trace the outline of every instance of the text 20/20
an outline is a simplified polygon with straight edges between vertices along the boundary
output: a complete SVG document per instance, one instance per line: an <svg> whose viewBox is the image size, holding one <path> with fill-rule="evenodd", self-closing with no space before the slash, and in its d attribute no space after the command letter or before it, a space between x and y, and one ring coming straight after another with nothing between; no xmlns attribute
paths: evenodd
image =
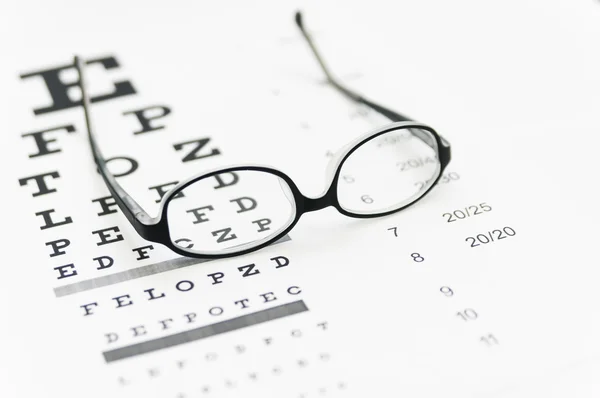
<svg viewBox="0 0 600 398"><path fill-rule="evenodd" d="M494 242L511 237L517 235L514 229L510 227L505 227L501 229L495 229L486 233L477 234L475 237L468 237L464 240L471 243L470 247L476 247L481 245L490 243Z"/></svg>

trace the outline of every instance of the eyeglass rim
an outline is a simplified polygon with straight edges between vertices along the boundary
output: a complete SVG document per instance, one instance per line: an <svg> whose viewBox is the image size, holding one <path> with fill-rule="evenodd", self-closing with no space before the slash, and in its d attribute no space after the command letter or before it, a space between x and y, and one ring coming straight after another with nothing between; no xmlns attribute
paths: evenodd
<svg viewBox="0 0 600 398"><path fill-rule="evenodd" d="M160 202L157 216L152 219L150 223L157 234L156 238L178 254L200 258L212 259L238 256L259 250L279 240L293 229L303 214L330 206L334 207L343 215L354 218L374 218L381 217L398 212L417 202L427 195L437 183L449 161L449 153L450 145L431 127L421 123L404 121L386 124L351 141L334 154L326 171L326 187L322 193L314 199L303 194L292 179L284 172L271 166L252 164L234 165L215 168L192 176L178 183L164 195ZM294 218L287 227L277 234L260 244L243 250L217 254L205 254L187 250L176 245L171 236L168 221L168 206L172 199L185 188L198 181L222 173L240 171L246 170L269 173L281 178L288 184L293 195L296 209ZM341 169L347 158L355 151L365 143L387 132L409 128L417 128L429 131L436 142L436 153L440 169L436 177L422 194L414 200L397 208L385 212L368 214L354 213L343 208L339 202L337 192ZM448 152L447 156L443 155L444 149Z"/></svg>
<svg viewBox="0 0 600 398"><path fill-rule="evenodd" d="M330 167L335 171L329 188L335 189L335 208L342 214L349 217L358 218L372 218L381 217L395 213L417 202L429 193L438 182L450 160L450 144L431 127L422 123L408 121L404 121L387 124L360 137L341 149L339 154L333 155L336 160L335 166ZM438 173L435 178L430 180L429 185L421 192L419 196L408 202L395 208L383 212L365 213L357 213L346 209L340 204L336 189L339 182L342 167L349 157L364 144L379 136L396 130L409 129L412 128L424 130L429 132L434 139L436 144L434 148L439 167Z"/></svg>

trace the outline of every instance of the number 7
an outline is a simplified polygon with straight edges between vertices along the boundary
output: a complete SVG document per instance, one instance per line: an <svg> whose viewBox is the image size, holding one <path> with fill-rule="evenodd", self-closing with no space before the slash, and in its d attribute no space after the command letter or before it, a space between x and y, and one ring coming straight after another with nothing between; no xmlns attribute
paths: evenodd
<svg viewBox="0 0 600 398"><path fill-rule="evenodd" d="M393 228L388 228L388 230L393 230L394 232L394 236L397 237L397 227L391 227Z"/></svg>

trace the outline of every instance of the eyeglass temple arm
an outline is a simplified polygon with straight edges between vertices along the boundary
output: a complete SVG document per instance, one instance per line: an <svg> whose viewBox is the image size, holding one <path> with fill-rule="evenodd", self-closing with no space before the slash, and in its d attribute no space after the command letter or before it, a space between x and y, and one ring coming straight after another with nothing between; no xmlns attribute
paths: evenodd
<svg viewBox="0 0 600 398"><path fill-rule="evenodd" d="M108 170L105 159L96 143L90 112L90 100L85 82L86 80L83 64L79 56L74 56L74 63L79 75L81 92L87 132L94 160L98 167L100 173L120 209L137 231L144 237L146 237L146 230L144 227L148 225L152 219L147 213L122 187L116 180L112 173Z"/></svg>
<svg viewBox="0 0 600 398"><path fill-rule="evenodd" d="M329 83L350 99L363 104L367 106L391 120L395 122L402 121L412 121L412 119L372 102L343 86L337 80L330 72L314 43L304 26L301 11L296 11L295 18L296 23L310 47L314 55L326 76Z"/></svg>
<svg viewBox="0 0 600 398"><path fill-rule="evenodd" d="M295 19L296 23L310 47L321 68L325 74L329 83L351 100L364 104L394 122L409 121L414 121L406 116L374 103L345 87L335 79L325 64L312 39L305 29L301 12L297 11L295 15ZM419 129L408 129L412 134L433 148L435 144L428 135ZM444 137L440 136L446 156L449 162L450 157L449 153L450 143Z"/></svg>

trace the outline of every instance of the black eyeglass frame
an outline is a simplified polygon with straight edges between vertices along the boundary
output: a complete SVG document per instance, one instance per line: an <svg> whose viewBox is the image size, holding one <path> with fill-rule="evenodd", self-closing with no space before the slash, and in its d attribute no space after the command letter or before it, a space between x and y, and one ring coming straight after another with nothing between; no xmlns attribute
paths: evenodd
<svg viewBox="0 0 600 398"><path fill-rule="evenodd" d="M79 73L85 119L92 153L101 175L120 209L141 237L147 240L165 245L174 252L183 256L207 259L227 258L247 254L261 249L279 240L293 229L303 214L333 206L343 215L356 218L372 218L381 217L401 211L422 199L438 182L451 158L450 144L432 128L424 124L412 121L404 116L374 103L342 86L329 72L303 25L300 12L296 13L296 22L327 77L328 82L350 99L367 106L391 120L391 123L368 133L351 142L335 154L330 161L329 172L327 178L327 188L322 196L313 199L302 194L292 179L281 171L270 167L254 165L243 165L220 168L193 176L179 183L165 194L161 200L157 217L151 217L121 186L107 168L106 162L96 143L90 116L90 100L85 85L85 74L81 59L75 55L74 64ZM177 194L190 185L200 180L223 173L237 171L256 171L268 173L278 176L288 184L293 195L296 208L295 216L292 222L276 235L263 239L264 242L240 251L228 251L218 254L204 254L188 251L172 242L167 217L169 203ZM439 170L435 180L430 180L419 196L412 201L397 208L380 213L367 214L349 212L340 205L337 194L337 186L340 176L341 168L350 155L365 143L381 135L394 131L405 129L427 144L427 140L419 136L422 130L429 132L434 139L439 165Z"/></svg>

